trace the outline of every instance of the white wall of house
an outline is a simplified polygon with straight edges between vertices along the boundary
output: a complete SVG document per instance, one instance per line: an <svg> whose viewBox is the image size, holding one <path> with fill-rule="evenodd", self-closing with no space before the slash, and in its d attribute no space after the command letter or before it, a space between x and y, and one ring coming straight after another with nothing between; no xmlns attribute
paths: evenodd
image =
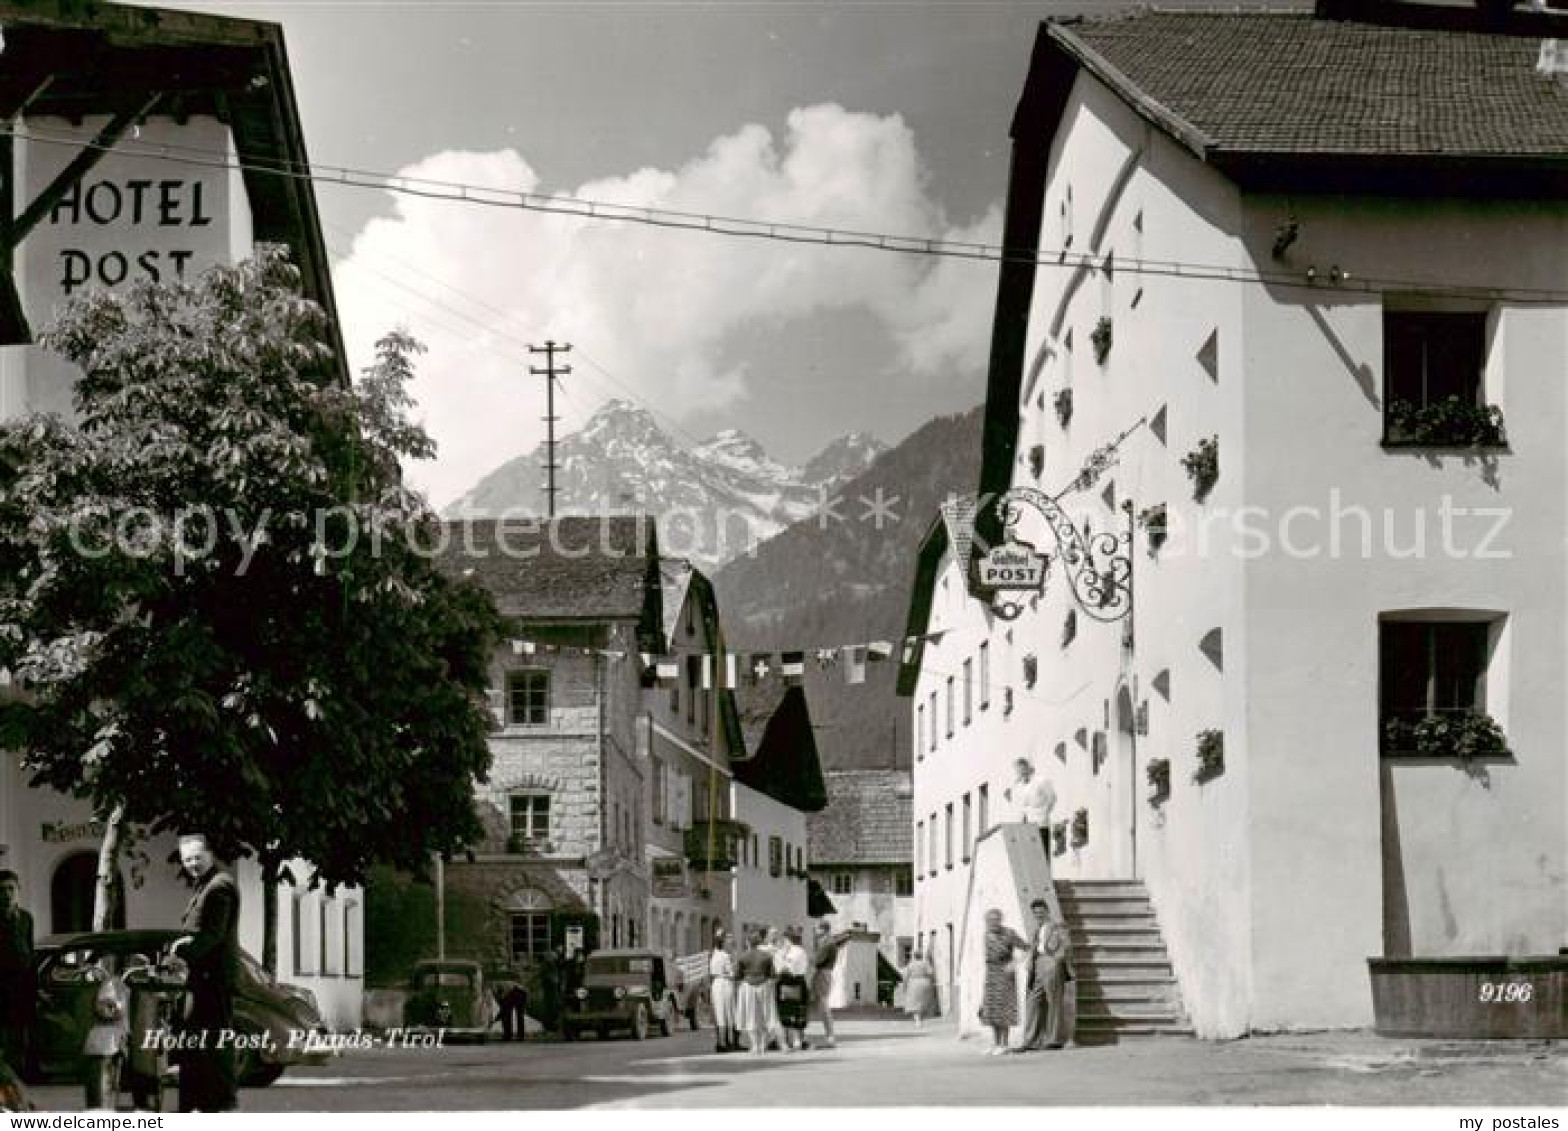
<svg viewBox="0 0 1568 1131"><path fill-rule="evenodd" d="M805 814L739 782L731 784L731 807L736 819L752 830L741 862L735 873L733 922L737 930L796 927L807 930L807 880L788 874L792 860L797 871L804 872L807 837ZM774 837L779 841L781 856L777 876L771 866L769 843Z"/></svg>
<svg viewBox="0 0 1568 1131"><path fill-rule="evenodd" d="M1370 1024L1366 958L1384 953L1384 909L1394 843L1415 954L1552 953L1568 938L1568 741L1559 687L1568 613L1564 496L1568 317L1562 307L1499 306L1493 318L1485 397L1505 411L1512 450L1498 457L1493 483L1477 460L1384 450L1382 438L1382 297L1339 287L1280 288L1132 273L1132 259L1281 271L1269 253L1277 226L1294 211L1301 231L1287 263L1324 280L1336 264L1353 276L1561 290L1567 280L1568 212L1563 206L1250 198L1138 118L1094 79L1079 77L1053 145L1040 246L1093 254L1090 270L1042 269L1031 308L1014 483L1055 493L1074 478L1091 452L1136 423L1111 470L1062 503L1095 531L1125 531L1131 510L1166 503L1172 535L1156 556L1135 530L1133 635L1076 611L1076 637L1062 643L1071 601L1057 560L1045 595L1007 625L968 598L950 557L938 574L930 629L947 635L927 647L912 709L918 932L936 942L936 974L945 978L945 931L961 910L962 846L945 852L947 806L961 843L963 797L987 785L992 823L1015 756L1029 754L1058 790L1054 822L1087 812L1089 841L1052 859L1060 879L1140 877L1148 883L1196 1031L1210 1037L1271 1028ZM1379 759L1379 615L1407 610L1453 610L1500 619L1485 694L1517 757L1469 776L1451 760L1393 761ZM1421 510L1435 549L1445 495L1454 507L1509 515L1491 561L1434 552L1403 559L1382 547L1385 509L1403 547ZM988 641L993 682L1014 704L963 720L962 668ZM1207 436L1219 437L1221 478L1199 505L1179 460ZM1362 558L1354 519L1345 521L1336 560L1328 521L1291 508L1370 510L1375 546ZM1212 727L1225 733L1224 773L1195 783L1195 735ZM1169 759L1171 796L1153 805L1145 773L1150 759ZM1100 317L1112 320L1111 355L1097 365L1089 339ZM1477 515L1455 530L1472 548L1497 518ZM1052 536L1029 515L1019 535L1055 555ZM1061 388L1073 389L1072 420L1062 428L1052 402ZM956 676L958 719L948 737L945 700L947 678ZM1311 558L1282 551L1280 535L1322 546ZM941 718L933 751L929 734L932 693ZM1028 655L1039 665L1034 687L1022 675Z"/></svg>

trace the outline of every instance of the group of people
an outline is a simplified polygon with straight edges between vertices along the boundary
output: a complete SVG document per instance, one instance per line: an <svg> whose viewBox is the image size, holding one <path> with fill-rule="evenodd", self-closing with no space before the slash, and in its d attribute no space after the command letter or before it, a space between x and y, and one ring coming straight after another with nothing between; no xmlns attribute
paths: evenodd
<svg viewBox="0 0 1568 1131"><path fill-rule="evenodd" d="M234 996L239 964L239 891L232 877L219 868L206 836L196 834L179 837L180 862L194 889L181 921L181 934L169 947L187 966L185 993L177 1025L192 1046L180 1052L179 1103L181 1111L229 1111L237 1106L237 1086L233 1043L220 1037L234 1027ZM37 991L34 967L33 920L19 902L19 879L13 871L0 871L0 1094L21 1093L16 1077L33 1068L32 1034Z"/></svg>
<svg viewBox="0 0 1568 1131"><path fill-rule="evenodd" d="M789 1052L808 1050L806 1030L811 1020L820 1020L825 1030L825 1047L835 1047L835 1038L829 1001L833 968L845 936L833 934L827 921L819 922L813 953L804 949L800 929L754 931L741 953L733 953L730 937L724 930L717 931L709 960L710 993L716 1033L716 1052L724 1053L745 1050L761 1057L772 1047Z"/></svg>

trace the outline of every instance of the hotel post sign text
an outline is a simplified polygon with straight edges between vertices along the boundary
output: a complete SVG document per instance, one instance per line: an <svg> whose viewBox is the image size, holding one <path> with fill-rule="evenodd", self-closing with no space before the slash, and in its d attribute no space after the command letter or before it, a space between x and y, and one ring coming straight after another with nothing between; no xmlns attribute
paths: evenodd
<svg viewBox="0 0 1568 1131"><path fill-rule="evenodd" d="M105 154L66 191L20 245L23 302L30 324L39 329L52 323L63 303L96 288L120 289L141 282L191 281L209 267L246 252L235 237L234 220L244 221L248 240L248 212L231 202L233 175L225 165L231 152L227 128L214 118L194 117L183 123L153 116ZM108 119L92 115L75 125L60 119L30 119L24 178L26 199L36 199L96 135ZM70 413L70 389L78 373L59 357L35 347L27 357L27 400L30 408ZM197 154L198 161L180 161L181 154Z"/></svg>

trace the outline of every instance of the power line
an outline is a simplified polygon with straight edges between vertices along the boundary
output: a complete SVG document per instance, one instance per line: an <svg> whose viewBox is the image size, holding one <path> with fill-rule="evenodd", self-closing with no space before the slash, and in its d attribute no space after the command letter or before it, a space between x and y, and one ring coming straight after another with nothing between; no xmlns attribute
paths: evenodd
<svg viewBox="0 0 1568 1131"><path fill-rule="evenodd" d="M1099 267L1105 256L1065 249L1009 250L1004 245L834 228L628 205L341 167L287 162L242 162L216 152L175 145L122 140L112 148L69 135L49 136L48 130L12 126L0 128L0 135L41 144L123 151L178 163L232 171L266 173L315 184L374 189L414 197L504 209L621 222L726 236L991 262L1025 263L1074 269ZM1556 305L1568 303L1568 291L1543 288L1466 286L1426 280L1366 277L1333 267L1327 271L1262 270L1171 260L1116 258L1116 270L1136 275L1253 284L1334 294L1351 293L1414 292L1477 300Z"/></svg>

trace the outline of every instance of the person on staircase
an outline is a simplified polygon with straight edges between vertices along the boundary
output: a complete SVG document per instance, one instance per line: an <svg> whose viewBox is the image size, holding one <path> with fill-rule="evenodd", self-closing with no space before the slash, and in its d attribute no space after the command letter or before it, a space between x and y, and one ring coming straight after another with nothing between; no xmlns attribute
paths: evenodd
<svg viewBox="0 0 1568 1131"><path fill-rule="evenodd" d="M1015 820L1038 826L1046 855L1050 856L1050 815L1057 799L1055 790L1044 774L1037 774L1033 765L1028 758L1020 757L1015 760L1015 782L1004 791L1003 797L1013 805L1015 812Z"/></svg>
<svg viewBox="0 0 1568 1131"><path fill-rule="evenodd" d="M1066 1006L1066 985L1072 980L1070 939L1064 925L1052 917L1046 899L1035 899L1030 906L1036 924L1031 935L1029 965L1027 970L1026 1021L1018 1052L1063 1048L1071 1036Z"/></svg>

